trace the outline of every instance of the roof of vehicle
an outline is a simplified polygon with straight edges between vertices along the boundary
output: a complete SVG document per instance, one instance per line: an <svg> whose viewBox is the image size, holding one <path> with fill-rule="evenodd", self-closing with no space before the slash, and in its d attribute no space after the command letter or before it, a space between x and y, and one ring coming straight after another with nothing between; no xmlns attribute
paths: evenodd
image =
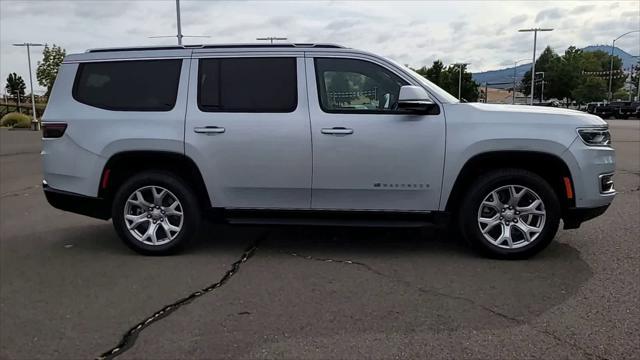
<svg viewBox="0 0 640 360"><path fill-rule="evenodd" d="M137 51L166 50L202 49L222 49L245 48L302 48L306 49L311 48L346 48L340 45L325 43L289 43L267 44L245 43L236 43L232 44L209 44L187 45L151 46L127 47L102 48L90 49L86 51L87 53L108 52Z"/></svg>

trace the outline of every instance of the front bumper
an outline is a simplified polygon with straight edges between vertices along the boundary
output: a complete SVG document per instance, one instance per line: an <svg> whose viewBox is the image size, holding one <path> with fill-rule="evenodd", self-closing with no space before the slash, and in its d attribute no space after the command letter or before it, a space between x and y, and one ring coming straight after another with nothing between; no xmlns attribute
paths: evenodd
<svg viewBox="0 0 640 360"><path fill-rule="evenodd" d="M110 210L108 204L104 199L91 197L83 195L55 189L51 188L47 184L43 182L43 188L46 198L50 205L58 209L100 219L107 220L111 217Z"/></svg>
<svg viewBox="0 0 640 360"><path fill-rule="evenodd" d="M592 208L570 208L566 210L563 216L564 229L575 229L580 227L581 223L599 216L603 214L608 208L609 204L606 205Z"/></svg>

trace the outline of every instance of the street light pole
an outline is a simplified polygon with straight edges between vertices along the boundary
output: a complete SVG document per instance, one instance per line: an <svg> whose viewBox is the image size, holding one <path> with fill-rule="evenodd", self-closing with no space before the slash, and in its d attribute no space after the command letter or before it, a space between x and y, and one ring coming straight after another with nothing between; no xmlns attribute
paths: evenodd
<svg viewBox="0 0 640 360"><path fill-rule="evenodd" d="M533 28L529 29L520 29L519 32L532 32L534 33L533 56L532 68L531 72L532 76L531 86L530 101L530 105L533 105L534 93L534 82L533 80L535 76L536 49L537 41L537 34L540 30L540 32L549 31L553 31L553 29L551 28Z"/></svg>
<svg viewBox="0 0 640 360"><path fill-rule="evenodd" d="M182 34L181 19L180 0L176 0L176 6L177 30L177 34L174 36L151 36L147 38L165 38L176 37L178 42L178 46L182 46L183 44L183 38L187 37L191 37L196 38L194 37L203 38L208 38L211 36L198 36L186 35L186 36Z"/></svg>
<svg viewBox="0 0 640 360"><path fill-rule="evenodd" d="M32 120L32 124L35 130L39 130L39 123L37 119L37 115L35 105L35 99L33 85L32 73L30 55L30 47L34 46L38 47L45 46L45 44L33 43L24 43L20 44L12 44L15 46L25 46L27 49L28 62L29 74L31 94L32 112L33 119Z"/></svg>
<svg viewBox="0 0 640 360"><path fill-rule="evenodd" d="M541 98L540 102L544 102L544 80L545 72L536 72L535 75L541 74L542 75L541 86Z"/></svg>
<svg viewBox="0 0 640 360"><path fill-rule="evenodd" d="M512 104L515 104L515 99L516 85L517 71L516 73L518 61L519 62L524 61L529 59L521 59L514 62L514 66L513 85L512 100Z"/></svg>
<svg viewBox="0 0 640 360"><path fill-rule="evenodd" d="M471 63L457 63L453 65L459 66L458 67L459 71L458 98L460 101L462 100L461 95L461 84L462 84L461 80L462 76L463 66L469 65Z"/></svg>
<svg viewBox="0 0 640 360"><path fill-rule="evenodd" d="M612 79L614 54L615 42L622 37L632 33L640 32L640 30L634 30L625 33L619 36L612 41L611 51L610 56L610 66L609 77L608 96L608 100L611 101L612 99Z"/></svg>
<svg viewBox="0 0 640 360"><path fill-rule="evenodd" d="M177 35L178 45L182 45L182 39L183 37L181 29L181 23L180 4L180 0L176 0L176 5L177 25Z"/></svg>

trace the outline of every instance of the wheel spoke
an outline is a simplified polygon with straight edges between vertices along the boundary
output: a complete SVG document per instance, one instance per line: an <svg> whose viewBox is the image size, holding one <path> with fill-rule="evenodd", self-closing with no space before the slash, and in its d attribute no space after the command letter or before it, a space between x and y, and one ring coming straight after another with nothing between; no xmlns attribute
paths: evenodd
<svg viewBox="0 0 640 360"><path fill-rule="evenodd" d="M501 222L499 219L499 214L497 214L491 218L479 218L478 221L483 224L484 224L488 225L481 231L485 234L492 230L496 225L501 224Z"/></svg>
<svg viewBox="0 0 640 360"><path fill-rule="evenodd" d="M530 230L529 226L523 223L524 222L518 222L515 227L522 233L526 242L530 242L531 241Z"/></svg>
<svg viewBox="0 0 640 360"><path fill-rule="evenodd" d="M165 219L164 221L160 223L168 238L171 239L175 236L171 233L177 233L180 231L180 227L173 225L170 223Z"/></svg>
<svg viewBox="0 0 640 360"><path fill-rule="evenodd" d="M530 214L537 215L544 215L545 213L544 208L542 206L542 201L538 199L536 199L530 204L526 206L522 207L518 207L516 208L521 214L526 215ZM539 209L539 207L542 207L542 209Z"/></svg>
<svg viewBox="0 0 640 360"><path fill-rule="evenodd" d="M527 191L527 189L523 187L522 187L520 191L516 191L516 186L511 185L513 186L509 186L510 199L509 204L512 206L516 207L519 202Z"/></svg>
<svg viewBox="0 0 640 360"><path fill-rule="evenodd" d="M141 191L139 190L134 193L135 197L135 200L130 197L127 201L137 206L145 209L151 207L153 204L150 203L145 200Z"/></svg>
<svg viewBox="0 0 640 360"><path fill-rule="evenodd" d="M511 225L505 225L503 228L503 233L501 237L502 239L501 243L505 241L506 241L509 248L513 248L513 242L511 234Z"/></svg>
<svg viewBox="0 0 640 360"><path fill-rule="evenodd" d="M170 216L177 215L181 216L182 214L182 212L175 209L181 204L176 200L170 206L166 208L166 215Z"/></svg>
<svg viewBox="0 0 640 360"><path fill-rule="evenodd" d="M486 226L484 230L482 230L483 234L487 234L489 232L497 225L502 224L498 221L494 222L493 222Z"/></svg>
<svg viewBox="0 0 640 360"><path fill-rule="evenodd" d="M166 195L167 191L166 189L162 189L162 187L160 192L158 192L158 187L152 187L151 189L153 196L154 200L153 200L155 205L161 205L165 195Z"/></svg>
<svg viewBox="0 0 640 360"><path fill-rule="evenodd" d="M483 206L486 206L494 209L499 212L502 209L503 205L499 198L499 197L496 191L493 191L482 203ZM490 198L491 196L492 200L493 201L488 201L489 196Z"/></svg>
<svg viewBox="0 0 640 360"><path fill-rule="evenodd" d="M154 224L149 224L149 226L147 230L143 236L142 235L141 241L147 241L150 239L153 244L156 245L157 243L157 238L156 233L158 228L158 224Z"/></svg>
<svg viewBox="0 0 640 360"><path fill-rule="evenodd" d="M144 222L149 221L147 217L146 213L144 213L140 215L125 215L125 219L132 222L128 226L129 230L134 229L139 225Z"/></svg>

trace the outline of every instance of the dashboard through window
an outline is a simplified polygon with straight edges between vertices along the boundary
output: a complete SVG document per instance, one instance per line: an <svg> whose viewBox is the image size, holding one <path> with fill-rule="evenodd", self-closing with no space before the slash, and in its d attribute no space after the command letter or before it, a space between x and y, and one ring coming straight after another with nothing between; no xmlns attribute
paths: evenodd
<svg viewBox="0 0 640 360"><path fill-rule="evenodd" d="M320 100L321 108L326 112L353 113L398 113L397 102L401 86L409 84L390 71L380 66L364 60L337 58L315 58L316 79Z"/></svg>

